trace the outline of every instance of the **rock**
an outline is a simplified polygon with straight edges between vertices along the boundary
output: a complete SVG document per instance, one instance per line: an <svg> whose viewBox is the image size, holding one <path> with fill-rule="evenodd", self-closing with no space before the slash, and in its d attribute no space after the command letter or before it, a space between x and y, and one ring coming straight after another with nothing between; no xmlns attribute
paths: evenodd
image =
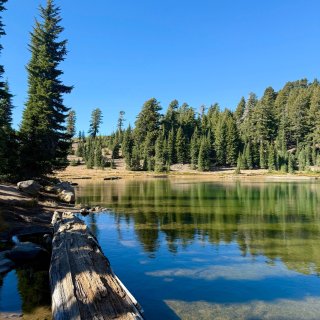
<svg viewBox="0 0 320 320"><path fill-rule="evenodd" d="M58 194L63 191L67 191L75 193L74 192L74 187L68 182L61 182L57 184L53 187L54 189Z"/></svg>
<svg viewBox="0 0 320 320"><path fill-rule="evenodd" d="M75 201L75 196L74 192L64 190L62 191L58 194L59 199L64 202L70 203L74 203Z"/></svg>
<svg viewBox="0 0 320 320"><path fill-rule="evenodd" d="M87 215L89 212L86 208L82 208L80 211L81 214L83 215Z"/></svg>
<svg viewBox="0 0 320 320"><path fill-rule="evenodd" d="M61 201L69 203L74 203L75 201L75 194L74 187L68 182L60 182L53 187L55 191L58 195L58 197Z"/></svg>
<svg viewBox="0 0 320 320"><path fill-rule="evenodd" d="M27 181L22 181L17 183L17 186L19 190L25 193L32 195L37 195L41 188L41 185L37 182L33 180L25 180Z"/></svg>
<svg viewBox="0 0 320 320"><path fill-rule="evenodd" d="M44 188L45 191L50 193L55 192L55 190L54 186L48 185L47 184Z"/></svg>
<svg viewBox="0 0 320 320"><path fill-rule="evenodd" d="M6 254L7 258L11 260L17 264L21 264L27 261L30 261L45 255L48 255L48 253L45 249L40 246L30 242L21 242L23 243L18 243L15 247Z"/></svg>

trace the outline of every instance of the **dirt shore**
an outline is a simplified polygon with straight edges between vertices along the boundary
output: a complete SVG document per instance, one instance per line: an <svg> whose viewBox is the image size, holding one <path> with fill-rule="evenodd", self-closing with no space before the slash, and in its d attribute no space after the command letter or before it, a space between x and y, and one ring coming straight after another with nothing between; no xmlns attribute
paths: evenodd
<svg viewBox="0 0 320 320"><path fill-rule="evenodd" d="M100 169L87 169L85 165L73 166L68 166L65 170L56 172L55 176L60 179L75 182L90 180L109 180L119 178L133 179L140 178L138 179L155 178L180 178L212 180L213 181L242 179L265 180L305 180L320 179L320 173L312 172L298 172L294 174L290 174L275 172L270 172L264 169L250 170L241 170L241 174L235 174L235 168L217 168L216 170L208 172L201 172L190 169L190 165L185 165L179 164L171 166L170 172L162 173L139 171L130 171L125 169L123 162L120 158L119 160L116 160L116 169L105 168L104 170Z"/></svg>
<svg viewBox="0 0 320 320"><path fill-rule="evenodd" d="M0 241L10 240L13 235L16 235L22 232L27 233L37 232L37 230L42 230L49 229L52 215L55 210L60 210L62 211L67 210L71 211L74 210L73 205L63 204L58 201L56 195L40 192L36 198L25 194L18 190L15 185L5 184L0 184Z"/></svg>

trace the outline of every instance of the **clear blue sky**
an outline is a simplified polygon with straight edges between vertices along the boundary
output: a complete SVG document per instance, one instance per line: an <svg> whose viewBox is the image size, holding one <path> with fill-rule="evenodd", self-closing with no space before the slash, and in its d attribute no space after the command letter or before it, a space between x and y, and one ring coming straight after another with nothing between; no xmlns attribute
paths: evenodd
<svg viewBox="0 0 320 320"><path fill-rule="evenodd" d="M105 115L101 133L108 133L115 129L119 111L125 110L127 122L133 123L144 101L152 97L158 98L165 110L171 100L178 99L180 103L187 102L197 110L201 104L209 105L217 101L221 107L234 109L241 97L252 91L261 96L265 87L272 85L277 91L288 81L306 77L310 80L319 77L320 57L320 0L160 0L97 0L91 1L77 0L55 1L62 9L62 25L66 28L63 36L69 40L68 47L69 53L62 67L65 73L63 78L66 84L75 86L73 92L65 98L66 104L77 111L77 129L87 130L92 108L100 107ZM15 127L19 124L27 93L27 76L25 67L30 57L28 50L29 35L38 12L38 5L45 1L35 0L9 0L4 17L7 35L2 40L4 48L1 60L5 67L15 104L14 119Z"/></svg>

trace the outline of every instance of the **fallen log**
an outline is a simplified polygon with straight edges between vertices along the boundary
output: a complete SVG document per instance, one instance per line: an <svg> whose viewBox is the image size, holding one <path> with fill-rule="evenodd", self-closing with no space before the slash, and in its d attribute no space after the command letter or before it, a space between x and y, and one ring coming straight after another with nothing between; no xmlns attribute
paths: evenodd
<svg viewBox="0 0 320 320"><path fill-rule="evenodd" d="M100 247L97 241L83 221L78 218L72 213L61 213L55 212L52 221L54 232L52 247L52 255L50 269L50 281L52 296L52 311L54 320L88 320L93 319L97 320L114 319L143 319L141 307L113 272L110 266L108 259L104 256Z"/></svg>

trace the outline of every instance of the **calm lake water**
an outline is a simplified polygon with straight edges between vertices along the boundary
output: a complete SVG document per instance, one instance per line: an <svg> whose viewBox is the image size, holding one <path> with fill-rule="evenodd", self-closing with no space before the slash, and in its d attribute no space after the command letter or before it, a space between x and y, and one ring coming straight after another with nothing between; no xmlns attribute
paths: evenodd
<svg viewBox="0 0 320 320"><path fill-rule="evenodd" d="M98 205L110 208L109 212L90 215L84 218L98 239L115 272L144 308L146 319L229 319L320 320L320 182L239 182L217 183L167 179L144 180L122 180L81 185L77 190L77 203ZM49 319L50 295L47 268L30 266L25 269L15 270L6 275L0 282L0 311L30 313L29 319Z"/></svg>
<svg viewBox="0 0 320 320"><path fill-rule="evenodd" d="M320 184L316 182L238 182L218 183L160 179L144 181L124 180L82 185L77 191L78 203L104 206L110 208L110 212L90 215L84 218L98 239L115 272L144 308L146 319L275 319L280 320L309 319L315 320L320 318Z"/></svg>

